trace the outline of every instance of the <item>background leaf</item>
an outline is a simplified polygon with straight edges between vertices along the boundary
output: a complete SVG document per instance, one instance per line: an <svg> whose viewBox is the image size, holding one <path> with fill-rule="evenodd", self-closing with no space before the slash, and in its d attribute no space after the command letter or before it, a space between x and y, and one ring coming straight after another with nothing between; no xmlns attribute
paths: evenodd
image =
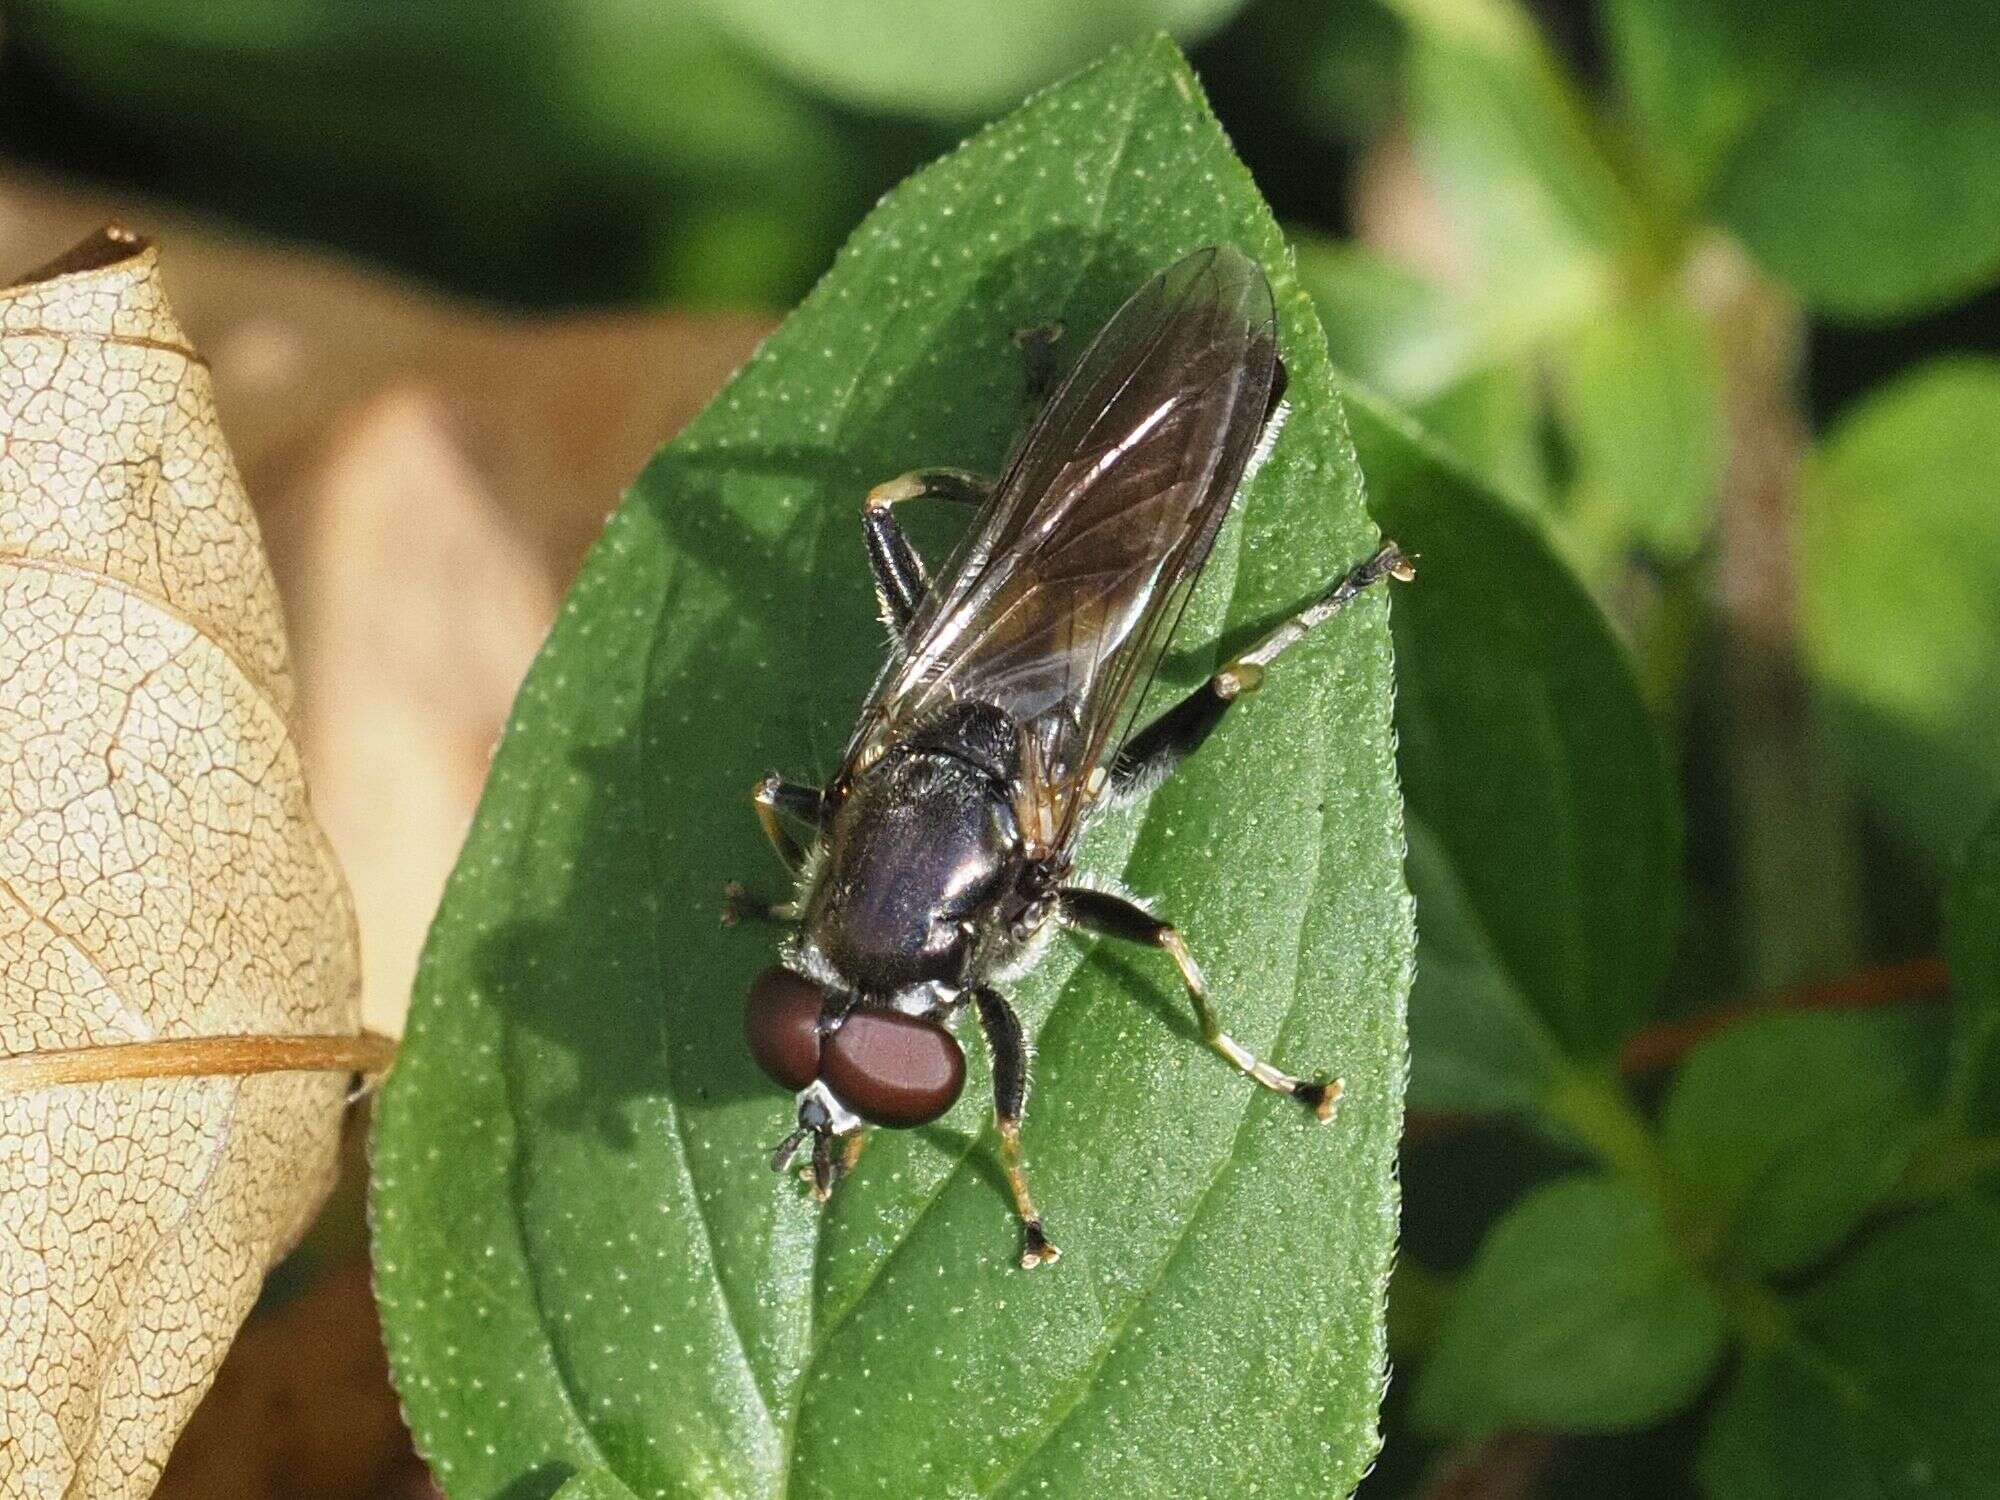
<svg viewBox="0 0 2000 1500"><path fill-rule="evenodd" d="M9 50L32 65L22 96L80 101L96 132L126 141L119 154L157 183L285 235L330 239L498 301L571 305L671 284L684 300L744 302L797 293L872 196L885 167L827 108L762 71L690 6L590 0L557 6L530 0L422 0L386 8L366 0L237 0L195 8L164 0L37 0L9 10ZM32 117L12 125L31 138L44 126Z"/></svg>
<svg viewBox="0 0 2000 1500"><path fill-rule="evenodd" d="M1509 0L1393 0L1413 29L1408 69L1410 128L1416 157L1467 262L1461 276L1502 343L1519 345L1531 334L1576 324L1606 297L1617 262L1636 232L1632 204L1597 141L1588 114L1524 13Z"/></svg>
<svg viewBox="0 0 2000 1500"><path fill-rule="evenodd" d="M1658 743L1621 650L1600 613L1530 524L1448 462L1375 399L1349 389L1349 411L1376 521L1417 558L1424 589L1405 590L1394 615L1398 668L1396 720L1410 840L1409 875L1424 917L1425 951L1413 997L1413 1105L1424 1108L1490 1109L1526 1105L1551 1086L1568 1061L1604 1058L1644 1017L1664 972L1675 919L1679 856L1677 810Z"/></svg>
<svg viewBox="0 0 2000 1500"><path fill-rule="evenodd" d="M607 1466L635 1491L1088 1493L1134 1484L1162 1494L1216 1494L1252 1463L1274 1490L1350 1488L1374 1453L1411 935L1390 743L1386 601L1378 596L1292 661L1184 777L1090 839L1085 863L1151 894L1185 926L1242 1036L1291 1063L1328 1059L1349 1085L1337 1128L1306 1130L1283 1100L1256 1097L1196 1045L1170 976L1145 956L1063 945L1017 996L1036 1034L1038 1087L1025 1135L1043 1209L1068 1256L1054 1273L1020 1274L978 1077L939 1127L877 1139L824 1216L764 1166L788 1106L754 1071L738 1037L739 996L774 948L771 934L715 924L721 883L773 869L742 798L763 769L827 773L880 653L854 515L867 484L922 462L996 466L1028 408L1013 330L1054 317L1091 330L1152 270L1206 241L1243 244L1274 275L1297 413L1218 547L1166 675L1188 685L1209 669L1215 636L1237 642L1365 554L1373 542L1317 327L1270 220L1175 53L1164 43L1114 58L1039 99L902 187L865 223L826 281L728 389L648 470L587 565L522 696L425 958L402 1061L385 1093L375 1163L378 1282L393 1361L419 1440L455 1500Z"/></svg>
<svg viewBox="0 0 2000 1500"><path fill-rule="evenodd" d="M1297 243L1299 276L1314 298L1336 368L1391 400L1458 461L1512 501L1545 504L1549 486L1540 373L1517 340L1531 331L1494 326L1474 307L1422 277L1362 247L1308 237Z"/></svg>
<svg viewBox="0 0 2000 1500"><path fill-rule="evenodd" d="M1684 1404L1702 1384L1723 1352L1723 1311L1671 1243L1658 1209L1621 1181L1576 1175L1541 1189L1522 1200L1496 1225L1460 1288L1434 1354L1421 1370L1417 1394L1418 1416L1432 1429L1473 1437L1509 1426L1585 1432L1635 1426L1660 1418Z"/></svg>
<svg viewBox="0 0 2000 1500"><path fill-rule="evenodd" d="M1554 360L1554 401L1575 471L1563 518L1565 541L1595 574L1638 548L1667 563L1685 563L1698 550L1709 528L1725 455L1720 362L1692 305L1670 290L1649 297L1629 297L1578 328L1561 343Z"/></svg>
<svg viewBox="0 0 2000 1500"><path fill-rule="evenodd" d="M1750 1355L1722 1400L1703 1446L1700 1477L1714 1500L1858 1500L1865 1496L1972 1495L1986 1492L2000 1467L2000 1430L1989 1418L2000 1401L2000 1295L1990 1271L2000 1253L2000 1210L1988 1199L1968 1194L1954 1203L1883 1228L1799 1302L1762 1351Z"/></svg>
<svg viewBox="0 0 2000 1500"><path fill-rule="evenodd" d="M779 0L700 0L699 6L721 29L774 67L832 98L858 107L960 120L1003 108L1045 81L1073 69L1116 42L1160 28L1186 40L1216 28L1236 10L1243 0L1124 0L1108 5L1075 4L1067 0L994 0L972 7L945 0L879 0L865 7L799 8Z"/></svg>
<svg viewBox="0 0 2000 1500"><path fill-rule="evenodd" d="M1958 358L1932 362L1875 393L1839 420L1806 475L1802 497L1801 639L1837 745L1864 795L1940 860L1954 857L2000 789L1992 746L2000 740L2000 568L2000 360Z"/></svg>
<svg viewBox="0 0 2000 1500"><path fill-rule="evenodd" d="M358 957L346 886L310 811L290 722L294 691L277 598L252 515L216 421L208 374L163 301L154 251L109 232L0 295L0 858L0 1280L8 1294L0 1338L0 1491L25 1495L146 1496L271 1266L306 1228L330 1185L350 1072L338 1039L359 1028ZM275 1035L322 1060L274 1070Z"/></svg>
<svg viewBox="0 0 2000 1500"><path fill-rule="evenodd" d="M1966 295L2000 276L2000 180L1990 168L2000 149L2000 94L1991 60L2000 52L2000 16L1986 0L1928 0L1919 7L1805 0L1609 0L1607 31L1639 136L1681 198L1698 199L1738 233L1770 271L1820 308L1851 318L1881 318L1918 311Z"/></svg>
<svg viewBox="0 0 2000 1500"><path fill-rule="evenodd" d="M1917 1140L1922 1107L1934 1078L1926 1075L1923 1017L1890 1013L1789 1015L1761 1018L1731 1027L1700 1047L1677 1074L1663 1119L1663 1142L1670 1162L1729 1228L1731 1247L1753 1271L1778 1272L1796 1268L1833 1248L1894 1185Z"/></svg>

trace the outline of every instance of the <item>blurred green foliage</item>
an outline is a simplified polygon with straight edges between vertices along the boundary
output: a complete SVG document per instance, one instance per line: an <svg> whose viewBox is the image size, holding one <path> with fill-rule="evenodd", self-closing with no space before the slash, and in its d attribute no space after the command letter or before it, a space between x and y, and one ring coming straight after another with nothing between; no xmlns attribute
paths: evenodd
<svg viewBox="0 0 2000 1500"><path fill-rule="evenodd" d="M760 0L416 0L388 5L372 0L10 0L0 90L0 137L18 151L220 208L266 230L350 246L482 297L543 306L638 300L783 306L803 292L870 201L956 137L958 123L997 111L1120 40L1164 28L1195 36L1224 21L1240 0L991 0L976 7L940 0L801 7Z"/></svg>
<svg viewBox="0 0 2000 1500"><path fill-rule="evenodd" d="M1543 1492L1808 1496L1999 1493L2000 1317L1991 1289L2000 1181L2000 674L2000 12L1989 0L1008 0L803 7L753 0L414 0L388 7L357 0L3 0L0 149L376 257L457 290L514 304L789 303L881 192L964 133L1112 42L1167 27L1188 41L1220 117L1291 236L1344 386L1374 515L1420 556L1421 583L1396 599L1401 757L1422 946L1412 1006L1412 1104L1459 1118L1405 1154L1406 1256L1390 1306L1397 1363L1386 1460L1363 1495L1424 1493L1451 1444L1511 1423L1567 1434ZM1879 1015L1770 1014L1751 991L1845 979L1849 999L1907 998L1887 964L1946 951L1952 1001Z"/></svg>
<svg viewBox="0 0 2000 1500"><path fill-rule="evenodd" d="M1933 854L1948 858L1967 838L1967 813L2000 797L2000 525L2000 358L1955 358L1925 362L1839 414L1809 466L1802 492L1801 639L1825 701L1837 749L1863 792Z"/></svg>
<svg viewBox="0 0 2000 1500"><path fill-rule="evenodd" d="M1447 1435L1474 1437L1510 1427L1589 1431L1630 1427L1668 1415L1695 1395L1720 1360L1725 1346L1723 1310L1711 1289L1677 1250L1659 1204L1627 1183L1597 1174L1576 1174L1539 1189L1514 1206L1494 1228L1459 1288L1434 1358L1424 1365L1415 1399L1420 1422Z"/></svg>

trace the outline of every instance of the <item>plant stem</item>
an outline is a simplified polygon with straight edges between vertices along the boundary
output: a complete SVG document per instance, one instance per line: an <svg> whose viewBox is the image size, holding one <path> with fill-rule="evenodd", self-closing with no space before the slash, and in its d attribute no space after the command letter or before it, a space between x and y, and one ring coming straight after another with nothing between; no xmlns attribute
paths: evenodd
<svg viewBox="0 0 2000 1500"><path fill-rule="evenodd" d="M1545 1110L1577 1136L1605 1164L1669 1208L1678 1205L1679 1194L1650 1124L1640 1115L1616 1078L1580 1067L1567 1069L1541 1101Z"/></svg>
<svg viewBox="0 0 2000 1500"><path fill-rule="evenodd" d="M316 1071L373 1074L384 1072L395 1056L396 1041L375 1032L344 1035L253 1035L181 1038L28 1052L0 1059L0 1096L63 1084L92 1083L134 1078L236 1076L274 1072Z"/></svg>
<svg viewBox="0 0 2000 1500"><path fill-rule="evenodd" d="M1738 875L1755 987L1774 988L1850 967L1855 926L1855 858L1844 798L1825 768L1830 762L1796 652L1796 517L1798 480L1809 438L1797 391L1804 336L1804 318L1794 298L1762 277L1733 246L1719 240L1703 248L1694 279L1724 366L1730 454L1720 499L1717 566L1718 598L1724 625L1717 677L1731 726L1733 797L1741 831Z"/></svg>
<svg viewBox="0 0 2000 1500"><path fill-rule="evenodd" d="M1742 1021L1766 1015L1803 1011L1868 1009L1887 1005L1946 999L1951 979L1942 960L1930 955L1889 964L1874 966L1832 981L1800 986L1722 1006L1683 1022L1657 1024L1634 1034L1620 1051L1620 1070L1628 1076L1674 1065L1711 1036Z"/></svg>

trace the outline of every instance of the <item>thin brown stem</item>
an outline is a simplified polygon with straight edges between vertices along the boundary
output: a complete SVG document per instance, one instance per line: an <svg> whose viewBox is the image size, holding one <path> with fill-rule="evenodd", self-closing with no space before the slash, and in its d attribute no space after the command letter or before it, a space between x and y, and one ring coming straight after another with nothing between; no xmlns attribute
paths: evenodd
<svg viewBox="0 0 2000 1500"><path fill-rule="evenodd" d="M1868 968L1832 981L1798 987L1738 1001L1684 1021L1658 1023L1632 1036L1619 1053L1619 1072L1628 1078L1676 1065L1705 1040L1732 1025L1762 1016L1797 1012L1862 1010L1891 1005L1938 1002L1949 998L1950 976L1943 959L1929 955ZM1406 1145L1479 1122L1480 1116L1452 1111L1415 1112L1407 1117L1404 1139Z"/></svg>
<svg viewBox="0 0 2000 1500"><path fill-rule="evenodd" d="M302 1071L377 1074L387 1069L396 1054L396 1039L366 1031L347 1035L254 1035L183 1038L37 1051L0 1058L0 1095L59 1085L163 1077L241 1076L266 1073Z"/></svg>
<svg viewBox="0 0 2000 1500"><path fill-rule="evenodd" d="M1712 1035L1744 1020L1784 1012L1861 1010L1890 1005L1940 1000L1948 997L1949 975L1943 960L1932 955L1869 968L1833 981L1799 987L1739 1002L1684 1021L1654 1025L1631 1037L1620 1054L1620 1071L1629 1076L1672 1066Z"/></svg>

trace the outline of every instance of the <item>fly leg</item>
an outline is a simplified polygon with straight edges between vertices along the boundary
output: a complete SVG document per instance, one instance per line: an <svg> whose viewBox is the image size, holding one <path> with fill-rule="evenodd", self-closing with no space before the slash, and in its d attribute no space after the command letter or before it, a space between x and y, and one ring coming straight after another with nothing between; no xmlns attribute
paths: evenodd
<svg viewBox="0 0 2000 1500"><path fill-rule="evenodd" d="M780 818L784 814L818 829L824 813L824 793L820 788L787 782L774 772L761 780L752 790L752 800L762 829L788 871L796 876L806 860L806 852ZM800 915L794 902L773 903L751 896L743 886L732 881L726 888L722 923L732 926L745 917L782 922L795 922Z"/></svg>
<svg viewBox="0 0 2000 1500"><path fill-rule="evenodd" d="M886 624L900 640L930 591L928 577L922 561L891 512L894 505L915 499L939 499L968 504L982 504L992 491L992 482L968 471L953 469L915 470L873 487L863 501L863 525L870 566Z"/></svg>
<svg viewBox="0 0 2000 1500"><path fill-rule="evenodd" d="M733 881L725 884L722 922L724 926L735 926L746 919L781 924L793 924L800 920L801 913L796 902L774 902L753 894L742 884Z"/></svg>
<svg viewBox="0 0 2000 1500"><path fill-rule="evenodd" d="M821 788L788 782L773 772L757 783L752 792L752 801L764 832L790 873L797 874L805 862L806 852L780 820L783 814L817 829L822 821L825 805L824 793Z"/></svg>
<svg viewBox="0 0 2000 1500"><path fill-rule="evenodd" d="M1233 703L1260 687L1271 662L1385 576L1410 582L1415 570L1394 543L1385 543L1378 552L1310 604L1217 671L1208 681L1132 736L1116 754L1110 771L1110 797L1138 795L1162 782L1207 739Z"/></svg>
<svg viewBox="0 0 2000 1500"><path fill-rule="evenodd" d="M1029 1269L1058 1260L1061 1251L1048 1240L1029 1190L1019 1136L1027 1089L1028 1051L1020 1022L1008 1001L996 991L981 985L971 992L992 1062L996 1122L1000 1137L1002 1162L1023 1228L1022 1268Z"/></svg>
<svg viewBox="0 0 2000 1500"><path fill-rule="evenodd" d="M1285 1073L1247 1050L1223 1029L1204 979L1180 932L1128 899L1111 893L1066 886L1059 893L1062 920L1092 932L1162 948L1173 958L1196 1009L1205 1043L1248 1077L1267 1088L1298 1100L1322 1122L1331 1120L1343 1086L1338 1079L1303 1080Z"/></svg>
<svg viewBox="0 0 2000 1500"><path fill-rule="evenodd" d="M929 580L923 562L892 515L892 506L912 499L937 499L972 505L983 504L993 492L994 481L966 470L947 468L918 469L873 487L865 498L863 510L864 539L885 623L900 640L929 593ZM1013 339L1023 356L1031 401L1039 407L1053 390L1060 373L1055 350L1065 330L1060 322L1017 330Z"/></svg>

